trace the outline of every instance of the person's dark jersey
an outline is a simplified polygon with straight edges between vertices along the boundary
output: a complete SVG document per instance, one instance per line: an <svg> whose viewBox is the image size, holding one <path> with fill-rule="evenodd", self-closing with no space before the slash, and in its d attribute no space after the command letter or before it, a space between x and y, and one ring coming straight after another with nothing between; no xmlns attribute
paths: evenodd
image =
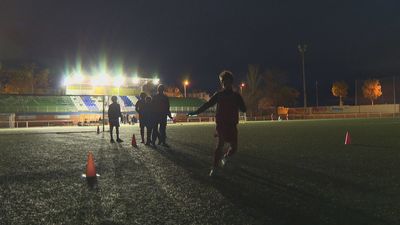
<svg viewBox="0 0 400 225"><path fill-rule="evenodd" d="M169 100L167 96L163 94L158 94L154 96L152 102L154 105L155 109L154 109L157 113L157 117L161 119L164 118L168 117L166 116L171 116L170 108L170 104Z"/></svg>
<svg viewBox="0 0 400 225"><path fill-rule="evenodd" d="M145 103L142 107L142 114L143 122L146 127L154 127L156 122L155 119L155 111L154 107L155 107L154 103L150 102L151 103Z"/></svg>
<svg viewBox="0 0 400 225"><path fill-rule="evenodd" d="M239 120L239 116L238 114L239 110L245 113L246 109L245 103L242 98L239 94L235 92L230 89L226 89L221 91L220 91L213 95L210 100L202 105L195 113L199 114L203 112L209 108L217 104L216 115L216 124L237 124Z"/></svg>
<svg viewBox="0 0 400 225"><path fill-rule="evenodd" d="M121 110L120 111L120 106L119 104L114 102L115 103L110 104L109 107L108 112L108 116L110 124L110 125L115 126L119 126L119 117L123 118L122 117Z"/></svg>
<svg viewBox="0 0 400 225"><path fill-rule="evenodd" d="M140 116L143 112L141 111L143 111L143 107L145 103L144 99L140 99L140 101L139 99L135 105L135 109L136 111Z"/></svg>

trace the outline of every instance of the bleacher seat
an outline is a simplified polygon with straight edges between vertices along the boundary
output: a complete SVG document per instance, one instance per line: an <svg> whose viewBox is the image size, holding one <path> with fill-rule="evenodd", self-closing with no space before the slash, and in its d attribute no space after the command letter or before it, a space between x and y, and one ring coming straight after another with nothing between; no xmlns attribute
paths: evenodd
<svg viewBox="0 0 400 225"><path fill-rule="evenodd" d="M90 111L97 111L99 110L96 105L96 104L92 99L90 96L81 96L82 99L84 103Z"/></svg>
<svg viewBox="0 0 400 225"><path fill-rule="evenodd" d="M3 107L0 107L0 112L76 112L77 109L69 96L12 96L2 95L0 98L0 103Z"/></svg>

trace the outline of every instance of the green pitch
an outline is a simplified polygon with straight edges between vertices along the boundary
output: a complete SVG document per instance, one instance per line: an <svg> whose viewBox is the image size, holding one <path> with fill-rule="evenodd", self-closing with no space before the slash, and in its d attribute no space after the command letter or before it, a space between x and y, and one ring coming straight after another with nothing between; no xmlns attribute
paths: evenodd
<svg viewBox="0 0 400 225"><path fill-rule="evenodd" d="M301 224L400 224L400 171L400 119L358 119L354 120L337 120L250 122L239 125L239 151L216 178L207 177L212 161L212 153L215 145L213 124L179 124L167 126L169 149L159 147L157 150L141 145L136 150L129 145L132 132L139 139L138 126L121 127L122 138L126 141L121 145L109 144L108 134L97 136L95 127L73 128L46 128L11 130L0 130L0 224ZM94 152L99 177L97 189L91 190L80 177L85 167L86 154L89 150ZM350 131L352 144L344 146L345 131Z"/></svg>

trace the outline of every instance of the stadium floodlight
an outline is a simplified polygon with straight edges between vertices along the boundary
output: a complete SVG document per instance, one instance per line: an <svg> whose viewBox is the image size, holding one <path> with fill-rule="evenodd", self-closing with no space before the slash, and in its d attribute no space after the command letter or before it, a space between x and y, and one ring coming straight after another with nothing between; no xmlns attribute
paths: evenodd
<svg viewBox="0 0 400 225"><path fill-rule="evenodd" d="M113 82L114 86L119 88L123 83L124 83L125 79L123 76L119 76L113 79L115 80Z"/></svg>
<svg viewBox="0 0 400 225"><path fill-rule="evenodd" d="M138 83L139 85L139 81L140 81L138 77L136 75L135 78L134 76L132 80L133 84L137 85Z"/></svg>
<svg viewBox="0 0 400 225"><path fill-rule="evenodd" d="M63 86L69 86L71 82L71 78L68 76L66 76L63 81Z"/></svg>
<svg viewBox="0 0 400 225"><path fill-rule="evenodd" d="M92 86L97 86L99 82L99 77L95 76L93 76L92 75L91 80L90 82Z"/></svg>
<svg viewBox="0 0 400 225"><path fill-rule="evenodd" d="M158 85L160 83L160 79L156 78L153 78L153 81L152 81L154 85Z"/></svg>
<svg viewBox="0 0 400 225"><path fill-rule="evenodd" d="M73 79L72 77L74 83L80 84L84 81L84 77L80 72L77 72L73 73L73 77L72 75Z"/></svg>
<svg viewBox="0 0 400 225"><path fill-rule="evenodd" d="M109 77L105 74L103 74L99 76L98 79L98 85L103 85L101 86L109 85Z"/></svg>

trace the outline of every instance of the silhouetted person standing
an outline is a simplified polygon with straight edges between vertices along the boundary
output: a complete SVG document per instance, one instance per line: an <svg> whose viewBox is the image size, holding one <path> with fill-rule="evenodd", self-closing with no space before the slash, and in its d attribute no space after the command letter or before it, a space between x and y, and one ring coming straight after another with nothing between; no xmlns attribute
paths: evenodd
<svg viewBox="0 0 400 225"><path fill-rule="evenodd" d="M119 126L120 126L119 122L119 118L121 118L123 117L121 113L120 105L117 102L117 98L116 96L112 96L111 101L112 99L112 103L109 105L108 114L109 121L110 127L110 135L111 139L110 141L111 143L115 143L114 139L113 138L113 130L114 126L116 128L117 142L122 142L124 141L119 138Z"/></svg>
<svg viewBox="0 0 400 225"><path fill-rule="evenodd" d="M159 144L163 145L165 147L169 147L169 146L166 142L166 134L167 116L171 118L172 119L171 113L170 110L170 105L168 97L163 93L165 89L164 85L159 85L157 90L158 94L153 97L153 101L152 101L154 105L156 114L155 113L156 125L155 130L152 132L157 132L155 133L159 138Z"/></svg>
<svg viewBox="0 0 400 225"><path fill-rule="evenodd" d="M154 105L150 96L147 96L146 99L145 103L142 108L142 116L144 125L145 125L147 136L145 145L150 145L150 143L153 147L157 147L155 145L155 141L157 138L156 134L158 133L154 132L156 126L155 113L155 109Z"/></svg>
<svg viewBox="0 0 400 225"><path fill-rule="evenodd" d="M143 112L143 107L145 103L145 100L147 96L146 93L142 92L140 95L140 99L137 101L135 105L135 109L139 116L139 123L140 127L141 141L142 139L141 143L145 143L144 132L145 124L146 123L142 122Z"/></svg>

